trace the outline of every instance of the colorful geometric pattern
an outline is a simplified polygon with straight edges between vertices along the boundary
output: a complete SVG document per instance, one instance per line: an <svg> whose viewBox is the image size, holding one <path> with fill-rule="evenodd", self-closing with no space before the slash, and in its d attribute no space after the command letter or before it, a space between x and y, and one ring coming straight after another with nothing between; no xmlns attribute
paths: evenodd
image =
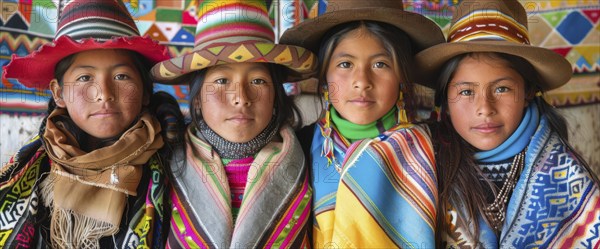
<svg viewBox="0 0 600 249"><path fill-rule="evenodd" d="M486 248L598 248L600 244L600 188L599 183L593 180L591 173L586 170L558 136L551 130L547 118L543 117L536 132L533 136L526 153L525 165L508 203L505 223L499 239L492 233L482 233L479 242ZM472 239L466 232L468 227L464 213L453 208L448 211L447 215L450 226L443 235L448 247L454 246L464 248L472 247ZM488 224L482 223L480 229L484 231L490 231ZM453 203L456 208L461 204Z"/></svg>
<svg viewBox="0 0 600 249"><path fill-rule="evenodd" d="M556 106L591 104L600 102L600 88L598 79L600 71L600 4L594 0L565 1L520 1L528 12L530 36L532 45L546 47L563 55L572 63L575 75L570 83L549 93L550 101ZM57 11L51 0L3 0L0 19L0 65L6 65L14 53L21 56L31 53L42 44L52 40L55 32ZM197 23L198 3L203 0L184 0L180 1L164 0L124 0L127 7L134 17L138 29L141 33L168 45L173 56L179 56L191 52ZM49 92L26 88L17 81L3 79L0 85L0 113L15 113L31 115L39 115L45 112ZM271 21L275 26L275 34L278 38L285 29L304 20L324 12L327 0L273 0L268 2ZM458 0L417 0L419 1L405 1L405 9L426 15L436 22L447 35L454 6L458 4ZM157 85L156 89L166 91L176 97L184 109L187 109L187 87Z"/></svg>
<svg viewBox="0 0 600 249"><path fill-rule="evenodd" d="M152 73L156 76L166 80L175 79L181 75L215 65L246 62L272 62L286 66L298 72L309 72L316 67L316 57L309 51L299 47L283 45L276 45L272 43L256 43L251 41L243 44L228 44L218 45L190 53L174 59L160 63L152 69ZM182 84L187 82L175 82L175 84Z"/></svg>
<svg viewBox="0 0 600 249"><path fill-rule="evenodd" d="M193 52L159 63L152 68L152 73L157 81L167 84L186 84L190 82L182 81L180 77L186 74L212 66L224 64L248 62L273 63L285 66L291 70L286 76L286 80L292 81L307 78L302 76L316 72L317 60L312 53L304 48L286 45L275 44L274 30L269 18L264 1L218 0L205 0L199 5L198 22L196 29Z"/></svg>
<svg viewBox="0 0 600 249"><path fill-rule="evenodd" d="M41 183L47 177L54 162L50 160L46 152L42 148L42 140L37 136L19 150L19 151L0 172L0 196L3 200L0 204L0 248L45 248L50 246L48 238L41 236L48 233L50 209L43 205ZM157 248L165 243L166 237L163 233L162 225L165 212L163 196L166 189L163 167L156 156L151 158L144 167L146 177L140 182L137 195L133 205L127 210L123 217L129 217L127 223L123 222L119 232L113 236L114 248L130 248L134 247L149 248Z"/></svg>

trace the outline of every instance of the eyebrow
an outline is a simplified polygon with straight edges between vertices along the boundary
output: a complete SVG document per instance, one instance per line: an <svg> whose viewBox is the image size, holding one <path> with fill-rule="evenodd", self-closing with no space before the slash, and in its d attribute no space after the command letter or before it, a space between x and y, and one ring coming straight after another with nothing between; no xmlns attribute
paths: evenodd
<svg viewBox="0 0 600 249"><path fill-rule="evenodd" d="M341 53L333 56L334 59L337 58L349 57L350 58L355 58L357 57L353 55L348 53ZM380 52L382 53L375 54L370 56L369 59L372 59L378 57L391 57L385 52Z"/></svg>
<svg viewBox="0 0 600 249"><path fill-rule="evenodd" d="M96 69L96 67L91 65L78 65L74 67L73 66L73 70L78 69ZM136 68L134 67L128 63L118 63L120 64L112 65L110 68L112 69L121 67L125 67Z"/></svg>
<svg viewBox="0 0 600 249"><path fill-rule="evenodd" d="M462 81L458 82L452 82L449 84L453 86L464 85L478 85L478 82ZM502 77L492 81L488 82L490 84L495 84L502 81L507 80L514 81L514 79L512 77L508 76L504 77Z"/></svg>

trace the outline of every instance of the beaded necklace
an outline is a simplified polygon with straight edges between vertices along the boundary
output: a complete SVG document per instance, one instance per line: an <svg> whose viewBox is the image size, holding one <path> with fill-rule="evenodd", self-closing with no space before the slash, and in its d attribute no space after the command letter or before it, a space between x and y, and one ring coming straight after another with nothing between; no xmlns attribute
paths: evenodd
<svg viewBox="0 0 600 249"><path fill-rule="evenodd" d="M507 203L510 195L514 189L516 185L519 176L523 168L524 164L524 159L527 148L516 155L513 160L511 168L509 172L506 180L503 185L501 189L496 196L493 203L489 204L484 210L485 215L493 228L497 231L501 229L505 219L505 215Z"/></svg>

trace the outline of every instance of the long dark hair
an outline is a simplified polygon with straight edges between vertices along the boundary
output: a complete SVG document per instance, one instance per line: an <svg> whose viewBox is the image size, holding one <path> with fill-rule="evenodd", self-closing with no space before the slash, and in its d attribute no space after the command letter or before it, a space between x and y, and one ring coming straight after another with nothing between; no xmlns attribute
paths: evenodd
<svg viewBox="0 0 600 249"><path fill-rule="evenodd" d="M479 219L483 218L489 225L490 223L485 215L481 215L487 205L485 188L495 189L494 185L488 181L480 181L482 174L481 170L475 161L474 156L476 149L467 142L457 133L445 112L448 110L447 87L461 61L466 57L488 56L506 61L510 67L521 75L525 82L525 95L530 104L537 104L541 116L546 116L552 130L557 133L560 138L588 172L592 172L584 159L568 144L568 132L566 119L559 114L556 109L546 102L542 96L536 96L542 91L536 83L541 82L541 78L531 64L521 57L502 53L465 53L457 56L449 60L444 66L437 83L435 98L437 106L441 106L441 121L434 130L434 136L437 142L436 146L439 192L439 208L442 213L438 215L436 239L440 244L443 230L448 227L444 212L449 209L448 203L464 203L468 223L472 225L474 242L478 243L480 234ZM591 174L595 181L599 181L595 175Z"/></svg>
<svg viewBox="0 0 600 249"><path fill-rule="evenodd" d="M281 128L285 123L297 129L302 125L302 119L298 108L291 97L287 96L283 86L285 73L287 73L288 69L278 64L268 63L267 66L273 81L275 95L274 104L276 120L275 120ZM190 107L191 124L197 129L200 127L199 125L202 118L201 113L198 107L200 98L196 97L200 94L202 88L207 69L205 69L191 74L189 101Z"/></svg>
<svg viewBox="0 0 600 249"><path fill-rule="evenodd" d="M332 28L324 35L318 53L319 65L320 65L318 77L319 83L318 93L322 95L322 87L327 85L326 72L334 50L344 37L352 31L363 28L381 41L385 49L393 59L394 64L393 67L398 75L401 79L400 86L400 91L402 91L404 96L405 109L410 122L414 120L417 100L416 100L413 83L414 79L414 50L408 35L400 29L393 25L381 22L373 21L352 21L354 22L343 23Z"/></svg>

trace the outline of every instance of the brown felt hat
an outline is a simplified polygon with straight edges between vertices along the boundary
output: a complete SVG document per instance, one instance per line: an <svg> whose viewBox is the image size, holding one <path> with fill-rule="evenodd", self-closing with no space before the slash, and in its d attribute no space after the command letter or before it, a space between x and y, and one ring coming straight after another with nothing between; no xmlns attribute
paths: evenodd
<svg viewBox="0 0 600 249"><path fill-rule="evenodd" d="M523 6L516 0L487 0L483 1L465 0L458 5L453 16L447 42L426 49L416 55L417 65L428 79L422 84L433 88L441 69L446 62L457 55L474 52L495 52L508 54L520 57L528 61L541 77L542 81L537 84L545 91L557 88L567 83L572 75L572 66L563 56L548 49L530 45L527 21L527 14Z"/></svg>
<svg viewBox="0 0 600 249"><path fill-rule="evenodd" d="M318 52L321 40L327 31L337 25L349 22L362 20L375 21L391 24L404 31L410 38L415 48L415 52L420 51L428 47L444 42L444 37L442 32L438 25L424 16L416 13L409 12L404 10L402 1L394 0L377 0L373 1L357 0L329 0L326 11L324 14L314 18L305 20L296 26L285 31L280 40L280 44L289 44L298 46L302 46L314 52Z"/></svg>

